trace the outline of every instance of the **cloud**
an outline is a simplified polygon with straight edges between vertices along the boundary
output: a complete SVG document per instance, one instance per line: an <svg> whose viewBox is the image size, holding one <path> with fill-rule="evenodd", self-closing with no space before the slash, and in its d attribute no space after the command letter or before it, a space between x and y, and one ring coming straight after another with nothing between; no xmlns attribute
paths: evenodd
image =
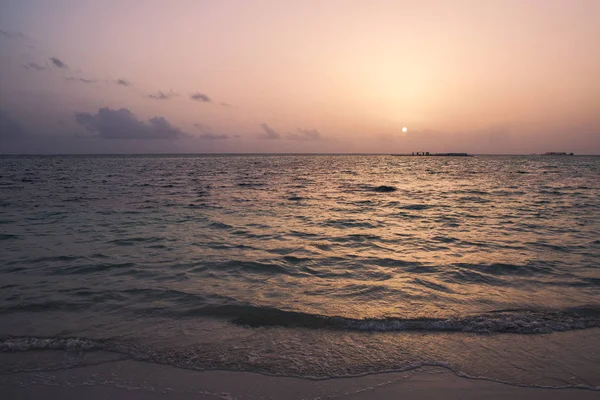
<svg viewBox="0 0 600 400"><path fill-rule="evenodd" d="M215 134L211 131L210 127L204 124L200 123L194 123L193 126L197 129L202 132L201 134L197 136L198 138L212 140L219 140L228 139L229 137L228 135L222 134Z"/></svg>
<svg viewBox="0 0 600 400"><path fill-rule="evenodd" d="M13 138L20 137L24 135L24 131L19 122L19 121L9 115L9 113L3 110L0 110L0 138Z"/></svg>
<svg viewBox="0 0 600 400"><path fill-rule="evenodd" d="M69 68L64 62L59 59L55 57L51 57L50 59L52 63L52 64L58 68L64 69L68 69Z"/></svg>
<svg viewBox="0 0 600 400"><path fill-rule="evenodd" d="M204 102L211 102L211 99L206 95L202 93L198 92L195 93L190 96L190 97L192 100Z"/></svg>
<svg viewBox="0 0 600 400"><path fill-rule="evenodd" d="M198 137L202 139L215 140L222 140L230 138L228 136L228 135L223 134L219 134L205 133L207 134L202 134L198 136Z"/></svg>
<svg viewBox="0 0 600 400"><path fill-rule="evenodd" d="M298 133L288 133L285 138L289 140L302 141L317 141L323 139L319 131L315 129L305 129L297 128Z"/></svg>
<svg viewBox="0 0 600 400"><path fill-rule="evenodd" d="M42 66L34 62L30 62L22 66L23 68L28 69L32 69L38 71L44 70L47 69L47 66Z"/></svg>
<svg viewBox="0 0 600 400"><path fill-rule="evenodd" d="M146 97L157 100L165 100L178 96L178 94L172 91L168 93L165 93L161 91L152 94L150 94Z"/></svg>
<svg viewBox="0 0 600 400"><path fill-rule="evenodd" d="M66 77L65 80L70 81L77 81L88 84L95 83L98 81L93 79L80 78L70 77Z"/></svg>
<svg viewBox="0 0 600 400"><path fill-rule="evenodd" d="M221 102L220 105L224 107L233 107L233 105L225 102Z"/></svg>
<svg viewBox="0 0 600 400"><path fill-rule="evenodd" d="M27 36L20 32L11 32L3 30L0 30L0 36L5 38L8 39L29 39Z"/></svg>
<svg viewBox="0 0 600 400"><path fill-rule="evenodd" d="M188 135L173 125L166 119L160 116L152 118L147 122L140 120L129 110L124 108L115 110L106 107L98 110L96 114L77 112L75 114L75 118L77 122L91 132L97 132L98 136L109 139L176 139Z"/></svg>
<svg viewBox="0 0 600 400"><path fill-rule="evenodd" d="M123 79L119 79L114 81L115 84L123 86L131 86L131 82L128 81Z"/></svg>
<svg viewBox="0 0 600 400"><path fill-rule="evenodd" d="M302 141L306 142L311 141L318 141L322 139L321 133L315 129L306 129L298 128L296 132L292 133L288 133L285 135L285 139L295 141ZM264 122L261 126L265 133L258 135L258 139L269 140L274 140L281 139L282 135L278 132L265 123Z"/></svg>
<svg viewBox="0 0 600 400"><path fill-rule="evenodd" d="M273 140L280 139L281 135L270 127L265 123L264 123L260 125L265 132L266 133L258 135L259 140L260 139L267 140Z"/></svg>
<svg viewBox="0 0 600 400"><path fill-rule="evenodd" d="M200 131L204 133L211 133L211 130L209 126L201 123L194 123L193 126Z"/></svg>

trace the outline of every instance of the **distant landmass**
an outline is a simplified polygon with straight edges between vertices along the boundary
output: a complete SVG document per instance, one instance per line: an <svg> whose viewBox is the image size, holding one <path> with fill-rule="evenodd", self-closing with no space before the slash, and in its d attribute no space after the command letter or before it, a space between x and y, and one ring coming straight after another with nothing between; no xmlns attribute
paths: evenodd
<svg viewBox="0 0 600 400"><path fill-rule="evenodd" d="M392 155L398 156L402 155L411 156L443 156L462 157L467 157L472 156L467 153L458 153L454 152L444 153L440 153L420 152L413 152L410 154L394 154Z"/></svg>

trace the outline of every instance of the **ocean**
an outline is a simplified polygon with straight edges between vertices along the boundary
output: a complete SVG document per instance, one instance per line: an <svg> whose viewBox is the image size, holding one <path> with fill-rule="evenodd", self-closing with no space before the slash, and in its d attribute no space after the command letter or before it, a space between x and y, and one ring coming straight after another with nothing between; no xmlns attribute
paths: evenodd
<svg viewBox="0 0 600 400"><path fill-rule="evenodd" d="M428 365L444 366L459 375L529 386L600 388L600 157L549 156L420 157L376 155L121 155L117 156L0 156L0 352L16 356L0 365L0 374L87 365L125 358L197 370L217 369L321 379L405 370Z"/></svg>

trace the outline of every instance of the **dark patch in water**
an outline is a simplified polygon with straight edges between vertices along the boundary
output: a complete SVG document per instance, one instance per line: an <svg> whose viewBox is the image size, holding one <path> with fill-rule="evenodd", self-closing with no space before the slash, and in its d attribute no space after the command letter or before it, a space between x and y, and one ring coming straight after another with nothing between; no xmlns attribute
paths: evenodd
<svg viewBox="0 0 600 400"><path fill-rule="evenodd" d="M430 208L430 206L425 204L409 204L399 207L399 208L407 210L424 210Z"/></svg>
<svg viewBox="0 0 600 400"><path fill-rule="evenodd" d="M224 223L218 222L213 222L208 225L212 228L219 229L228 230L233 228L232 226Z"/></svg>
<svg viewBox="0 0 600 400"><path fill-rule="evenodd" d="M396 191L398 189L392 186L381 185L381 186L374 187L372 190L375 192L383 193L387 193Z"/></svg>
<svg viewBox="0 0 600 400"><path fill-rule="evenodd" d="M458 239L446 236L436 236L432 238L434 239L433 240L444 243L453 243L461 241Z"/></svg>

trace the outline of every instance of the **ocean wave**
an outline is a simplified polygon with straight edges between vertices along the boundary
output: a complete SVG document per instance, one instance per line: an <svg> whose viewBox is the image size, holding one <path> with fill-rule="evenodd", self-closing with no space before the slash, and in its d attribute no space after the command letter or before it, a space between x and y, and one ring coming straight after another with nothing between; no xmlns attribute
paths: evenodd
<svg viewBox="0 0 600 400"><path fill-rule="evenodd" d="M60 267L53 268L51 272L48 273L51 275L65 275L88 274L97 274L105 271L114 270L124 270L132 268L137 265L134 263L102 263L100 264L88 264L78 265L67 267L62 266Z"/></svg>
<svg viewBox="0 0 600 400"><path fill-rule="evenodd" d="M249 327L263 327L274 326L294 328L384 332L405 331L444 332L499 333L540 334L600 327L600 307L584 307L559 310L502 310L472 315L443 318L385 318L359 319L336 316L329 316L248 305L222 305L218 306L207 306L185 311L185 316L210 316L230 319L233 324Z"/></svg>
<svg viewBox="0 0 600 400"><path fill-rule="evenodd" d="M518 264L500 263L482 264L458 263L454 265L461 270L475 271L491 275L500 276L521 275L552 274L552 268L546 265L529 262L529 263L520 265Z"/></svg>
<svg viewBox="0 0 600 400"><path fill-rule="evenodd" d="M159 237L129 237L131 238L126 238L113 240L108 243L113 244L117 246L133 246L137 244L144 243L152 243L161 241L163 239Z"/></svg>
<svg viewBox="0 0 600 400"><path fill-rule="evenodd" d="M542 334L600 327L600 307L584 307L559 310L503 310L461 317L441 318L419 318L409 319L393 318L371 319L357 319L280 310L271 308L237 305L223 305L221 306L209 306L186 312L187 318L202 315L229 319L233 323L247 328L274 327L374 332L403 332L407 331L436 332L457 332L487 334ZM58 350L79 352L102 350L128 353L137 347L132 344L121 343L112 339L91 339L76 337L19 337L9 336L0 339L0 352L16 352L40 350Z"/></svg>

